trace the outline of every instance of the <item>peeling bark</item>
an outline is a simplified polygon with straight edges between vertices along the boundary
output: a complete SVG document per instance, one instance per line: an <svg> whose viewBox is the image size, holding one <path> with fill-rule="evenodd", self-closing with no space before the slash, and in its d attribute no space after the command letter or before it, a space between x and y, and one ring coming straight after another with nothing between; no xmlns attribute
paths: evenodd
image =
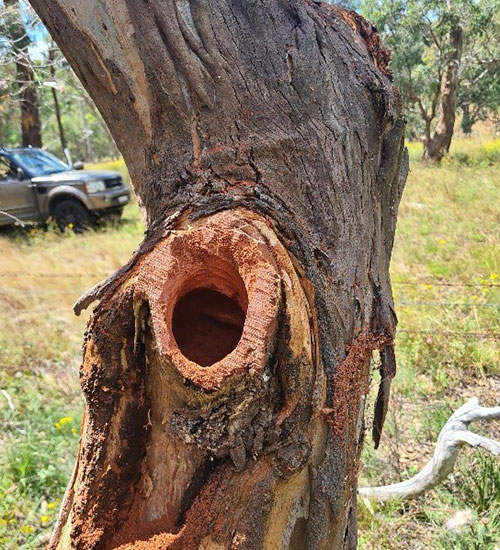
<svg viewBox="0 0 500 550"><path fill-rule="evenodd" d="M357 15L310 0L168 0L140 3L129 0L83 3L73 0L31 1L100 109L126 161L149 224L145 239L130 261L113 276L90 291L74 308L77 312L99 299L87 331L81 377L87 403L76 476L50 547L54 549L275 549L354 549L356 544L356 479L364 431L363 412L373 350L379 349L383 358L384 388L374 431L379 438L388 398L388 382L394 374L392 347L396 322L388 272L398 206L407 172L400 98L387 73L387 56L371 26Z"/></svg>

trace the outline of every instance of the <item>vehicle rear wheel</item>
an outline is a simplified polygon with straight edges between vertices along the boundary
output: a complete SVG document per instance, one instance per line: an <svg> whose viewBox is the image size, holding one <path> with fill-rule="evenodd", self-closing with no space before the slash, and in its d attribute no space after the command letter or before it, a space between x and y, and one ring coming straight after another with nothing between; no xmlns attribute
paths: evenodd
<svg viewBox="0 0 500 550"><path fill-rule="evenodd" d="M92 219L90 212L86 209L84 205L75 200L68 199L62 201L55 206L53 210L52 215L58 227L62 231L69 227L76 233L82 232L91 225Z"/></svg>

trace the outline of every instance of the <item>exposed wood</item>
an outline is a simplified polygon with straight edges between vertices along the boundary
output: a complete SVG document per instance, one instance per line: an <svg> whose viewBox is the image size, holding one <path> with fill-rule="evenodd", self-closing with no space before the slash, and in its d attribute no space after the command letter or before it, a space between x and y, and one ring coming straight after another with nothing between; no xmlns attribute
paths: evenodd
<svg viewBox="0 0 500 550"><path fill-rule="evenodd" d="M266 222L248 211L235 210L192 223L182 222L133 268L126 283L99 307L87 340L81 379L90 409L84 424L81 465L74 483L73 510L83 519L76 524L73 516L73 546L141 548L141 542L148 542L148 548L195 548L213 538L227 547L236 534L243 540L254 540L251 547L262 547L264 540L255 538L264 513L285 520L278 512L309 491L309 475L300 472L309 456L320 456L326 429L321 416L312 414L322 403L322 383L314 393L318 371L311 352L315 349L313 312L289 257ZM245 316L241 337L233 351L214 363L204 366L189 359L190 353L180 342L175 311L186 297L199 288L218 292L238 303ZM208 303L199 296L190 311L200 312L204 325L192 323L193 339L213 353L225 343L216 332L238 321L231 309ZM66 548L70 517L67 526L53 543L53 548ZM141 377L130 372L132 363L142 362ZM231 499L245 500L245 515L237 504L230 506ZM307 506L293 516L306 522ZM135 321L123 330L122 315ZM108 333L117 334L116 349L109 340ZM129 310L116 307L116 301L126 303ZM123 476L130 476L128 485L123 483ZM116 510L112 516L104 512L110 509ZM225 526L215 527L223 519Z"/></svg>
<svg viewBox="0 0 500 550"><path fill-rule="evenodd" d="M381 350L386 385L395 372L391 352L396 324L388 271L398 206L408 169L400 98L387 70L388 55L371 26L356 14L307 0L164 0L156 2L117 1L31 0L99 108L125 159L149 225L144 241L124 268L85 295L74 308L77 312L99 299L88 329L81 377L87 403L73 500L59 538L51 548L80 550L122 548L354 549L356 542L356 480L364 431L363 412L373 350ZM215 341L235 342L240 329L243 333L234 350L211 366L205 366L228 349L210 347L200 334L226 334ZM379 438L389 392L387 386L382 393L374 434ZM189 326L196 327L196 346L189 337Z"/></svg>
<svg viewBox="0 0 500 550"><path fill-rule="evenodd" d="M497 456L500 456L500 442L476 434L468 431L469 423L476 421L488 421L500 419L500 407L486 408L480 406L477 398L472 398L455 412L447 421L440 432L434 453L431 459L420 472L408 480L398 483L385 486L373 487L363 487L358 490L359 495L381 501L415 498L435 487L446 479L452 473L460 451L464 444L484 449Z"/></svg>

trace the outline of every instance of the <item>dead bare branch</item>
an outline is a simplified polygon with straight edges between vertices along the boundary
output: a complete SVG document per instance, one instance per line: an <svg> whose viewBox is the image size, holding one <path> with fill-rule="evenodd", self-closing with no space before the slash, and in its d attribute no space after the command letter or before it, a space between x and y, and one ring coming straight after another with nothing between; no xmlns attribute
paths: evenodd
<svg viewBox="0 0 500 550"><path fill-rule="evenodd" d="M447 421L439 434L435 450L432 458L420 472L408 480L386 486L372 487L363 487L358 490L359 495L384 502L389 500L414 498L426 492L441 483L453 470L461 448L465 444L475 447L481 447L496 456L500 456L500 442L476 434L468 431L468 426L471 422L479 420L488 421L500 419L500 406L489 408L480 406L478 398L474 397L459 408Z"/></svg>

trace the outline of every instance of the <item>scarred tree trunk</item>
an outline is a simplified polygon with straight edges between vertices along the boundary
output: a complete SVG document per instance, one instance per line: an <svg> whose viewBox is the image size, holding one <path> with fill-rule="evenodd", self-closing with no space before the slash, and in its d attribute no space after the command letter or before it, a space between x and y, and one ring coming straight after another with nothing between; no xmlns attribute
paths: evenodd
<svg viewBox="0 0 500 550"><path fill-rule="evenodd" d="M307 0L186 0L132 1L31 0L99 108L123 154L148 222L145 239L127 265L78 301L76 312L99 299L86 334L81 380L86 401L79 455L50 545L54 549L353 549L356 545L356 482L364 430L364 403L370 381L370 363L373 350L380 350L383 380L376 409L373 435L378 444L394 368L393 342L395 323L388 269L398 206L407 172L400 99L386 72L387 56L369 24L355 14Z"/></svg>
<svg viewBox="0 0 500 550"><path fill-rule="evenodd" d="M16 57L16 67L21 113L21 123L22 145L27 146L42 147L41 127L38 104L38 98L31 61L27 50L29 43L29 39L23 26L21 20L20 12L15 18L10 29L12 44ZM17 0L4 0L5 4L13 10L19 10L18 4Z"/></svg>
<svg viewBox="0 0 500 550"><path fill-rule="evenodd" d="M441 76L439 95L438 117L435 129L430 138L426 136L424 143L424 149L423 158L426 160L434 160L439 162L449 151L453 135L457 104L457 96L459 81L459 71L462 53L463 43L463 30L458 20L450 33L449 45L450 49L450 56Z"/></svg>

